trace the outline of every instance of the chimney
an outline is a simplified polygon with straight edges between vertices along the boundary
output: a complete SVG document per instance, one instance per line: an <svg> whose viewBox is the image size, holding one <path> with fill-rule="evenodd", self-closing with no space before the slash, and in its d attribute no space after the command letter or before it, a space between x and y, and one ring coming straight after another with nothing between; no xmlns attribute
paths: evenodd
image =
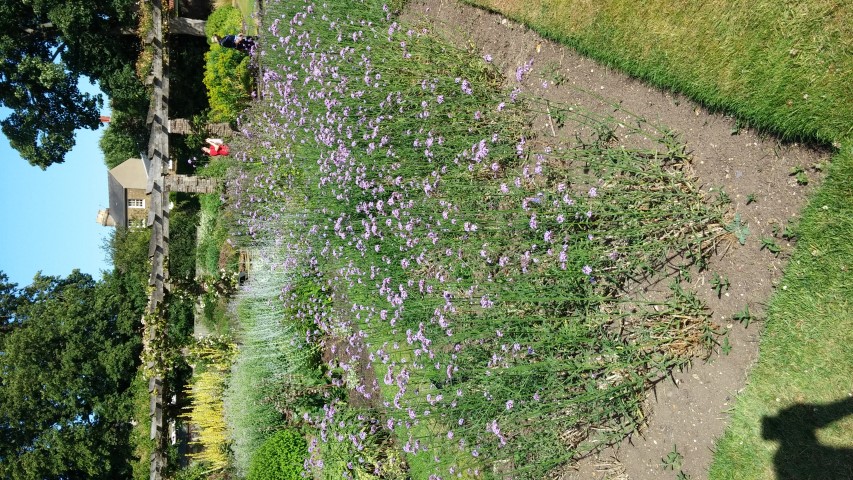
<svg viewBox="0 0 853 480"><path fill-rule="evenodd" d="M96 222L103 226L115 226L115 222L113 218L109 214L109 209L102 209L98 211Z"/></svg>

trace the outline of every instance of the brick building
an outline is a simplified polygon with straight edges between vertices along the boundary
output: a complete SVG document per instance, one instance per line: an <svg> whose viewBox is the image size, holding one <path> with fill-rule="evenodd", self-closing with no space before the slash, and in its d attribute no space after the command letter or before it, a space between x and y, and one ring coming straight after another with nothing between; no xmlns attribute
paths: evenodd
<svg viewBox="0 0 853 480"><path fill-rule="evenodd" d="M132 158L108 171L109 208L98 212L97 223L106 226L117 226L129 228L144 227L146 223L150 201L150 195L146 194L149 175L149 164L145 159Z"/></svg>

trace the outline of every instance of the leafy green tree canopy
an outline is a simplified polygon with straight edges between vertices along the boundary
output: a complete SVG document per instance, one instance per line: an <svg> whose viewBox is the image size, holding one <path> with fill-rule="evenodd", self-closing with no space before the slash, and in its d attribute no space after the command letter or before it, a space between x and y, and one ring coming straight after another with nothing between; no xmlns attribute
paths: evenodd
<svg viewBox="0 0 853 480"><path fill-rule="evenodd" d="M84 76L96 81L105 79L136 57L139 47L137 37L125 34L133 23L135 9L133 0L7 0L0 3L0 105L12 110L11 114L0 122L0 127L12 146L29 162L44 169L54 163L62 163L65 155L74 145L74 130L78 128L96 129L99 125L99 112L104 102L100 95L94 97L78 90L78 81Z"/></svg>
<svg viewBox="0 0 853 480"><path fill-rule="evenodd" d="M0 273L0 295L5 316L0 334L0 478L31 479L128 478L131 455L129 437L131 416L128 389L137 366L141 340L136 331L141 314L141 306L126 304L127 287L118 275L106 273L103 281L97 282L90 276L76 270L65 278L37 275L30 286L19 289Z"/></svg>

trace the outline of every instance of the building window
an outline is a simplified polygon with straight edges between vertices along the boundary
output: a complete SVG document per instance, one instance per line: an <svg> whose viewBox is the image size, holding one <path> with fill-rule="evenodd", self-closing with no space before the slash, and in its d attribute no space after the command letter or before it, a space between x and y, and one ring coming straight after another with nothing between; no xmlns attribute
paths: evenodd
<svg viewBox="0 0 853 480"><path fill-rule="evenodd" d="M143 208L145 207L144 203L144 199L128 199L128 208Z"/></svg>
<svg viewBox="0 0 853 480"><path fill-rule="evenodd" d="M145 228L146 226L146 221L143 217L143 219L128 219L128 228L136 229L137 228Z"/></svg>

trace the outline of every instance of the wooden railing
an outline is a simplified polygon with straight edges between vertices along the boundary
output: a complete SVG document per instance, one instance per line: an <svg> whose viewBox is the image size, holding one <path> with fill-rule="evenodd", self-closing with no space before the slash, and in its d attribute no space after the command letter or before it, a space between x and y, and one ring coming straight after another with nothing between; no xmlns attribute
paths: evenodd
<svg viewBox="0 0 853 480"><path fill-rule="evenodd" d="M168 67L168 52L163 31L162 0L148 0L152 8L153 31L149 37L153 55L152 70L149 78L153 86L153 93L148 115L150 134L147 154L150 161L149 182L147 191L151 196L148 225L152 230L149 252L152 268L149 280L151 291L144 319L165 314L164 302L168 272L165 267L169 241L169 203L168 192L163 181L163 172L167 170L169 150L168 123L169 74ZM164 423L164 392L163 365L157 365L160 355L147 356L145 370L149 373L150 413L151 425L150 438L155 444L150 460L150 480L161 480L166 466ZM166 334L158 329L165 328L166 322L149 321L144 325L143 344L150 347Z"/></svg>

